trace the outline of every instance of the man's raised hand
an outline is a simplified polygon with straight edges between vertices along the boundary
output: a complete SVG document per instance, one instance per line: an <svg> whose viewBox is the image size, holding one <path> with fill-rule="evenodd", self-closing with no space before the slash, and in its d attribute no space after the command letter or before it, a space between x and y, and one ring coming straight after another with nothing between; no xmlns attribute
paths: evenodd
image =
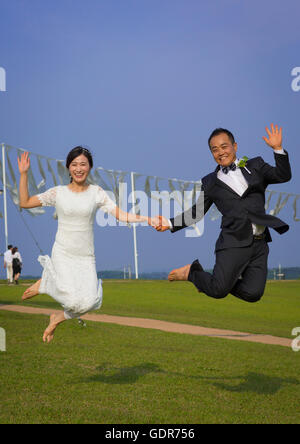
<svg viewBox="0 0 300 444"><path fill-rule="evenodd" d="M274 126L272 122L270 131L268 127L266 127L266 131L268 135L268 137L263 137L263 139L272 149L277 150L281 150L282 148L282 128L279 129L277 124L274 128Z"/></svg>

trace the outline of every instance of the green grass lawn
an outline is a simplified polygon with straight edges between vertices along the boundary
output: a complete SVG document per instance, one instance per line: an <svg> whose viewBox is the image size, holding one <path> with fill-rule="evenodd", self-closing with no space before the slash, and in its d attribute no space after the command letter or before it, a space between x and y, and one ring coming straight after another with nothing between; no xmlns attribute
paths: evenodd
<svg viewBox="0 0 300 444"><path fill-rule="evenodd" d="M263 298L258 303L250 304L240 300L230 295L226 298L221 300L215 300L197 292L192 284L184 282L169 283L168 281L130 281L103 281L104 294L103 305L99 313L123 316L130 316L157 319L208 327L221 328L252 333L261 333L290 338L292 329L300 325L300 280L287 282L282 281L268 282ZM0 303L31 305L37 307L44 307L61 308L58 304L49 297L40 295L24 303L20 300L24 287L18 286L0 287Z"/></svg>
<svg viewBox="0 0 300 444"><path fill-rule="evenodd" d="M87 328L80 327L76 320L67 322L58 328L54 341L45 345L40 338L49 320L44 316L0 311L0 326L7 331L7 352L0 352L0 423L71 423L144 424L243 423L300 423L299 407L300 403L300 353L293 352L292 348L165 332L116 325L87 322ZM267 333L290 337L292 328L300 326L299 311L299 282L270 283L261 303L250 305L231 297L221 301L214 301L196 292L190 284L161 282L120 282L106 281L104 285L104 302L102 313L154 318L215 327ZM24 288L0 286L0 303L17 303ZM31 301L31 305L59 307L46 296L39 296Z"/></svg>

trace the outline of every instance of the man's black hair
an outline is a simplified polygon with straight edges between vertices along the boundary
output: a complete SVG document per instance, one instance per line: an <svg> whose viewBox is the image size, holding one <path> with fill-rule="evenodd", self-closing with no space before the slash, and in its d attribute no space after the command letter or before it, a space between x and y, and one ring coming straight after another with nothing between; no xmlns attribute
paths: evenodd
<svg viewBox="0 0 300 444"><path fill-rule="evenodd" d="M227 134L232 144L236 143L235 142L235 139L233 135L229 130L222 128L216 128L211 134L208 140L208 144L210 148L210 142L212 138L219 135L223 133Z"/></svg>

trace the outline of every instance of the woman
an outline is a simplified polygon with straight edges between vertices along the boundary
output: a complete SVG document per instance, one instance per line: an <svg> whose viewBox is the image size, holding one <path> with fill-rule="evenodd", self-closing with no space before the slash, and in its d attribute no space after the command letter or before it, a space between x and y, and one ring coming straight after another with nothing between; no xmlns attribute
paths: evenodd
<svg viewBox="0 0 300 444"><path fill-rule="evenodd" d="M89 311L100 308L102 301L102 289L101 282L97 278L94 251L93 225L96 212L99 208L111 214L121 221L133 223L146 221L151 225L155 224L150 218L127 213L118 208L101 187L87 184L87 178L93 166L92 154L86 149L79 146L70 151L67 157L66 164L71 180L68 186L57 186L41 194L30 197L28 193L28 183L27 174L30 167L30 160L27 152L23 153L18 161L20 176L20 207L25 208L32 208L42 206L55 206L58 217L58 229L51 256L40 256L38 260L44 268L42 278L24 292L22 299L25 300L33 297L38 294L48 294L63 306L64 312L50 315L50 322L43 335L43 341L49 343L53 338L56 327L66 320L78 317Z"/></svg>
<svg viewBox="0 0 300 444"><path fill-rule="evenodd" d="M18 280L20 276L22 267L22 259L17 247L13 247L12 250L12 257L13 275L13 279L16 285L18 285Z"/></svg>

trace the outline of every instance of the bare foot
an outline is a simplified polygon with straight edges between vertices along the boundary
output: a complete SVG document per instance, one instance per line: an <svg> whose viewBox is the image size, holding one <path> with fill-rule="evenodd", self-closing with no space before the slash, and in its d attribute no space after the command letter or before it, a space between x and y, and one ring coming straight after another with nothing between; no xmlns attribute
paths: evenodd
<svg viewBox="0 0 300 444"><path fill-rule="evenodd" d="M39 293L39 288L41 283L41 279L36 282L36 283L31 286L23 293L22 300L30 299L31 298L35 296Z"/></svg>
<svg viewBox="0 0 300 444"><path fill-rule="evenodd" d="M191 264L189 264L185 266L177 269L172 270L169 274L168 279L170 281L187 281L190 270Z"/></svg>
<svg viewBox="0 0 300 444"><path fill-rule="evenodd" d="M54 337L54 333L56 329L59 324L65 321L64 313L59 313L57 314L51 314L50 317L50 322L48 326L44 332L43 337L43 341L46 342L50 343L53 339Z"/></svg>

